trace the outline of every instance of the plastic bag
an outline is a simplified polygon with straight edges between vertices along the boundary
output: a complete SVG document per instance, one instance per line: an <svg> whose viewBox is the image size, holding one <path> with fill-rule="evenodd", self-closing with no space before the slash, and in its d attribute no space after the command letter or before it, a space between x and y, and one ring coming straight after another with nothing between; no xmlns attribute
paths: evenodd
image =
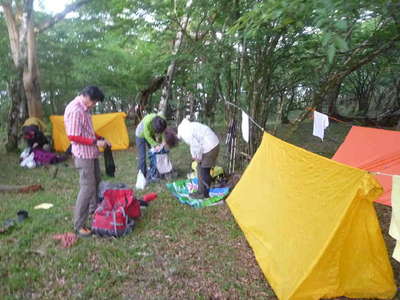
<svg viewBox="0 0 400 300"><path fill-rule="evenodd" d="M34 168L36 167L36 163L34 159L34 154L33 152L30 154L21 161L20 165L21 167Z"/></svg>
<svg viewBox="0 0 400 300"><path fill-rule="evenodd" d="M26 158L30 155L31 151L32 150L28 147L29 148L25 148L20 155L20 157L22 160Z"/></svg>
<svg viewBox="0 0 400 300"><path fill-rule="evenodd" d="M158 171L160 174L164 174L168 173L172 171L172 164L168 156L168 154L164 153L166 154L157 154L156 157L157 167Z"/></svg>
<svg viewBox="0 0 400 300"><path fill-rule="evenodd" d="M136 189L144 189L146 185L146 179L141 170L140 169L137 176L136 185Z"/></svg>

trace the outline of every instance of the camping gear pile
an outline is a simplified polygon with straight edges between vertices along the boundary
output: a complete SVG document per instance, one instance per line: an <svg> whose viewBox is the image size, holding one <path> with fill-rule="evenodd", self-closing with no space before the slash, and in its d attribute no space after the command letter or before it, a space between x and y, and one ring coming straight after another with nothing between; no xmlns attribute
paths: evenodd
<svg viewBox="0 0 400 300"><path fill-rule="evenodd" d="M32 117L27 119L24 124L22 128L22 133L23 137L26 142L27 146L22 152L20 156L20 166L30 168L34 168L39 166L58 163L66 160L69 157L66 155L59 155L50 151L50 143L44 134L45 126L43 122L40 119Z"/></svg>
<svg viewBox="0 0 400 300"><path fill-rule="evenodd" d="M153 148L148 151L148 156L150 163L150 165L147 171L147 177L144 176L140 169L136 179L136 189L141 190L145 188L147 184L153 182L157 182L163 179L170 179L176 177L176 173L173 168L172 164L169 158L169 150L164 147L160 149L155 149Z"/></svg>
<svg viewBox="0 0 400 300"><path fill-rule="evenodd" d="M148 203L156 198L158 194L152 193L144 195L142 199L138 199L136 198L132 189L128 188L126 184L122 183L114 183L102 182L99 187L100 204L93 214L92 231L93 233L102 237L120 237L129 233L133 230L136 221L141 215L142 208L148 206Z"/></svg>
<svg viewBox="0 0 400 300"><path fill-rule="evenodd" d="M59 155L41 148L25 148L20 155L20 167L33 168L40 166L59 163L64 161L68 159L68 155Z"/></svg>
<svg viewBox="0 0 400 300"><path fill-rule="evenodd" d="M147 181L156 181L161 179L168 178L168 175L172 174L173 170L172 164L168 156L169 152L165 147L160 148L162 149L157 150L153 148L148 151L148 156L150 161L150 165L149 169L147 173Z"/></svg>
<svg viewBox="0 0 400 300"><path fill-rule="evenodd" d="M192 179L180 180L170 183L165 184L169 190L182 204L186 204L197 208L215 205L220 203L226 197L229 192L229 188L227 187L213 188L212 186L209 192L210 197L202 199L194 199L189 196L194 193L198 190L198 181L197 177Z"/></svg>
<svg viewBox="0 0 400 300"><path fill-rule="evenodd" d="M213 180L213 182L221 186L225 183L227 182L223 168L220 166L215 166L210 170L210 174ZM192 179L197 178L197 167L198 163L197 161L193 161L191 165L192 172L187 174L187 179Z"/></svg>

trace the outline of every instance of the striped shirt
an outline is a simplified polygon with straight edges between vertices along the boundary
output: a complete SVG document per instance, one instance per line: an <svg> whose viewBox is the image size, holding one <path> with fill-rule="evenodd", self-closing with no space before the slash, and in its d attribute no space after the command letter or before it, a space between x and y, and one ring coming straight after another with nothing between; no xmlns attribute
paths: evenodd
<svg viewBox="0 0 400 300"><path fill-rule="evenodd" d="M84 105L82 96L77 96L74 100L69 103L65 109L64 118L65 127L67 135L71 142L72 146L72 153L75 157L85 159L96 159L99 155L99 151L96 145L95 146L96 136L92 122L91 115L87 107Z"/></svg>

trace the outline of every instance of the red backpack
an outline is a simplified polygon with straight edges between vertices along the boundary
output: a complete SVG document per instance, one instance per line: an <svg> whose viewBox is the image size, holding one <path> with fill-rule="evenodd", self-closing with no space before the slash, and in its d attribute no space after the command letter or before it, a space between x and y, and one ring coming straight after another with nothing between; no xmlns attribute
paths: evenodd
<svg viewBox="0 0 400 300"><path fill-rule="evenodd" d="M141 214L139 201L134 196L133 190L129 189L110 190L112 189L104 191L104 199L96 210L93 217L92 228L93 233L102 236L110 236L119 237L132 231L134 223L133 219L140 217Z"/></svg>

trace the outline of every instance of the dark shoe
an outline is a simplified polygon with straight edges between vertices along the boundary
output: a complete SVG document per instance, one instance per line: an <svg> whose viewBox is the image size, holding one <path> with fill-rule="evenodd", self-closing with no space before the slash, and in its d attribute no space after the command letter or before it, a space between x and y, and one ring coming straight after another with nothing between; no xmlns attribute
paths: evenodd
<svg viewBox="0 0 400 300"><path fill-rule="evenodd" d="M23 210L21 210L17 212L17 220L18 222L22 222L26 219L27 219L29 215L27 211Z"/></svg>
<svg viewBox="0 0 400 300"><path fill-rule="evenodd" d="M80 229L76 231L76 234L80 237L87 238L85 237L90 237L92 235L92 231L90 229L83 227L81 228Z"/></svg>
<svg viewBox="0 0 400 300"><path fill-rule="evenodd" d="M141 208L144 208L148 207L149 203L143 200L140 199L138 200Z"/></svg>

